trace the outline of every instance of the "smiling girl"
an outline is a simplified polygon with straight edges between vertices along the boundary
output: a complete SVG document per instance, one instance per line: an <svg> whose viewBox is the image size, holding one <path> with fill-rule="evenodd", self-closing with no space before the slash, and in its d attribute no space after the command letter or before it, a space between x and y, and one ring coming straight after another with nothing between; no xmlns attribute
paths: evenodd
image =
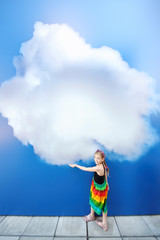
<svg viewBox="0 0 160 240"><path fill-rule="evenodd" d="M85 167L75 164L69 164L70 167L76 167L84 171L93 172L94 172L94 178L93 176L90 192L89 203L91 207L91 211L89 215L88 215L83 218L85 222L94 221L95 219L95 212L99 215L103 214L102 221L98 220L96 220L96 224L106 231L108 230L107 221L107 198L109 187L107 179L107 175L109 175L109 169L105 161L105 156L104 152L98 149L95 153L94 156L94 161L95 159L96 166L92 167ZM107 173L106 171L107 168Z"/></svg>

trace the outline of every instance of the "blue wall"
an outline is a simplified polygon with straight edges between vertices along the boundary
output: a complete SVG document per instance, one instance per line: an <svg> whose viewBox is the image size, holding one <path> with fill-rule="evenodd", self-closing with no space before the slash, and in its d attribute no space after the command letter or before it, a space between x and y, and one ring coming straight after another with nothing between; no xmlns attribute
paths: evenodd
<svg viewBox="0 0 160 240"><path fill-rule="evenodd" d="M93 173L84 172L77 169L73 169L67 166L55 166L46 164L38 157L34 154L31 146L27 147L23 146L20 142L13 137L11 128L7 126L7 121L1 117L0 121L0 125L8 129L8 134L11 142L1 148L0 149L0 215L83 215L88 213L90 208L88 203L90 186ZM147 154L137 161L132 163L127 161L120 162L115 160L108 161L108 165L110 169L110 179L109 177L110 190L108 196L108 215L126 215L149 214L160 214L160 166L160 143L153 148ZM158 118L153 118L153 125L160 128ZM88 166L94 166L93 158L90 163L85 164L82 162L79 163Z"/></svg>

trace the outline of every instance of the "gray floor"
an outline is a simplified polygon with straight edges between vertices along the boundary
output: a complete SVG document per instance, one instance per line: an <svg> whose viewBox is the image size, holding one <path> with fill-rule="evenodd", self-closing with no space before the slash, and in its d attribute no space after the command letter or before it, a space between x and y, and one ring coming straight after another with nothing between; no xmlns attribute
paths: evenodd
<svg viewBox="0 0 160 240"><path fill-rule="evenodd" d="M96 240L100 239L115 240L153 240L155 239L160 240L160 215L151 215L147 216L122 216L108 217L108 231L106 232L104 231L93 222L85 223L82 217L55 217L41 216L43 217L35 216L0 216L0 240L60 240L70 240L68 239L77 240Z"/></svg>

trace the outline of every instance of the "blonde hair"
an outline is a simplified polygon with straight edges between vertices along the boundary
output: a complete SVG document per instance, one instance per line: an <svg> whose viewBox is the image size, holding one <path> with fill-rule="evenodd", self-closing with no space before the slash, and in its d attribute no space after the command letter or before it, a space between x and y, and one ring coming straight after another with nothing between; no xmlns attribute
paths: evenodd
<svg viewBox="0 0 160 240"><path fill-rule="evenodd" d="M101 158L104 159L104 164L107 170L107 175L109 175L109 169L106 163L105 159L105 155L103 151L98 149L95 153L96 154L100 154Z"/></svg>

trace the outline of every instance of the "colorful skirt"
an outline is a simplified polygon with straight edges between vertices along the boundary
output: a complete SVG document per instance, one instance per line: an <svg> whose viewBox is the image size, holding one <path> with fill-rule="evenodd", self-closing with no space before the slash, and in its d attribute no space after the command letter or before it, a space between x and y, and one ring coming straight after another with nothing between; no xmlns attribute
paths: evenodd
<svg viewBox="0 0 160 240"><path fill-rule="evenodd" d="M94 178L93 176L90 192L89 203L95 212L99 215L101 215L102 210L105 214L107 211L107 202L108 188L108 184L105 179L103 184L99 184L95 182Z"/></svg>

